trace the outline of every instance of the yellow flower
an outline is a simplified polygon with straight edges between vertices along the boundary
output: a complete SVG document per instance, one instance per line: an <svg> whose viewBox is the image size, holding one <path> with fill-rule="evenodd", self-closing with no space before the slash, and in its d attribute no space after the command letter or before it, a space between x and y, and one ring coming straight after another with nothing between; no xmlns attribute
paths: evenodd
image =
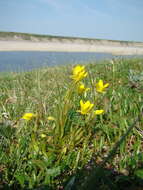
<svg viewBox="0 0 143 190"><path fill-rule="evenodd" d="M85 88L84 84L82 82L81 84L77 86L77 90L79 94L81 94L91 89L89 88Z"/></svg>
<svg viewBox="0 0 143 190"><path fill-rule="evenodd" d="M23 119L28 120L28 121L32 119L34 117L36 117L36 114L30 113L25 113L22 118Z"/></svg>
<svg viewBox="0 0 143 190"><path fill-rule="evenodd" d="M53 121L55 120L55 118L51 116L50 116L46 119Z"/></svg>
<svg viewBox="0 0 143 190"><path fill-rule="evenodd" d="M104 113L104 110L96 110L94 111L95 115L99 115Z"/></svg>
<svg viewBox="0 0 143 190"><path fill-rule="evenodd" d="M82 66L78 65L74 67L73 70L73 75L70 77L76 82L77 82L81 80L87 76L87 72L85 70L85 66Z"/></svg>
<svg viewBox="0 0 143 190"><path fill-rule="evenodd" d="M85 66L78 65L74 67L73 70L73 74L79 74L77 73L81 72L85 71Z"/></svg>
<svg viewBox="0 0 143 190"><path fill-rule="evenodd" d="M103 80L99 80L99 81L96 85L96 91L102 93L103 93L105 89L109 86L109 83L103 84Z"/></svg>
<svg viewBox="0 0 143 190"><path fill-rule="evenodd" d="M80 102L80 110L77 111L79 112L83 115L88 114L91 110L94 105L95 104L91 104L90 101L86 101L85 104L81 99Z"/></svg>

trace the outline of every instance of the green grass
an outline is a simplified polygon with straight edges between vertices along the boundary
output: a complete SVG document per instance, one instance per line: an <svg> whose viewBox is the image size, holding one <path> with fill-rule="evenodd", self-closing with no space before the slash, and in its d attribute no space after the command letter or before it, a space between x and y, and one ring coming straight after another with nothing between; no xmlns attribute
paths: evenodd
<svg viewBox="0 0 143 190"><path fill-rule="evenodd" d="M86 65L86 69L88 76L83 80L86 86L92 89L85 95L78 95L75 85L70 77L72 73L72 66L66 66L56 67L20 73L0 73L0 143L0 188L19 189L94 189L98 187L97 189L127 189L137 187L141 185L143 177L143 164L142 129L143 123L142 110L143 106L142 102L143 96L143 64L141 59L126 60L125 59L102 62L100 64L90 63ZM88 100L95 105L94 109L104 109L105 113L102 115L90 116L82 115L76 111L80 109L79 103L81 99ZM104 94L96 93L95 84L100 78L106 83L110 83L109 87ZM23 114L28 112L35 113L36 117L29 121L21 119ZM55 120L47 120L48 116L53 116ZM43 139L41 134L45 134Z"/></svg>

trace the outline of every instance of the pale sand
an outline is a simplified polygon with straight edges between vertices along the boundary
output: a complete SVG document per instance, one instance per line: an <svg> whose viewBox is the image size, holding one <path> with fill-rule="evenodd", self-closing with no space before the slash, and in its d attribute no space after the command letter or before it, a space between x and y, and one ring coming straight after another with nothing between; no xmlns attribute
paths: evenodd
<svg viewBox="0 0 143 190"><path fill-rule="evenodd" d="M73 42L75 43L65 41L65 42L52 41L46 42L42 42L22 41L12 41L0 40L0 51L47 51L66 52L96 52L109 53L117 55L143 55L143 47L132 46L122 45L105 45L93 43L92 44L88 43L83 43Z"/></svg>

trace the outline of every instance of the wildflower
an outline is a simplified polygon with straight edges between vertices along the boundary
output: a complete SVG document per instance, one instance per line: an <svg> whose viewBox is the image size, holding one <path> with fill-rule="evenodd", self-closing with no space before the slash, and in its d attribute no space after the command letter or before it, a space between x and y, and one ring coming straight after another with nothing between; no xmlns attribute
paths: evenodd
<svg viewBox="0 0 143 190"><path fill-rule="evenodd" d="M79 112L83 115L88 114L94 105L95 104L91 104L90 101L86 101L85 104L81 99L80 102L80 108L81 106L80 110L77 111Z"/></svg>
<svg viewBox="0 0 143 190"><path fill-rule="evenodd" d="M55 118L51 116L50 116L46 119L53 121L55 120Z"/></svg>
<svg viewBox="0 0 143 190"><path fill-rule="evenodd" d="M81 80L87 76L87 72L85 71L85 67L83 66L78 65L74 67L73 70L73 75L70 77L76 82L77 82Z"/></svg>
<svg viewBox="0 0 143 190"><path fill-rule="evenodd" d="M30 113L25 113L22 118L23 119L28 120L28 121L32 119L34 117L36 117L36 114Z"/></svg>
<svg viewBox="0 0 143 190"><path fill-rule="evenodd" d="M89 88L85 88L84 84L82 82L81 84L77 86L77 90L79 94L81 94L91 89Z"/></svg>
<svg viewBox="0 0 143 190"><path fill-rule="evenodd" d="M99 81L96 85L96 91L102 93L103 93L105 89L109 86L109 83L103 84L103 80L99 80Z"/></svg>
<svg viewBox="0 0 143 190"><path fill-rule="evenodd" d="M99 115L104 113L104 110L96 110L94 111L95 115Z"/></svg>

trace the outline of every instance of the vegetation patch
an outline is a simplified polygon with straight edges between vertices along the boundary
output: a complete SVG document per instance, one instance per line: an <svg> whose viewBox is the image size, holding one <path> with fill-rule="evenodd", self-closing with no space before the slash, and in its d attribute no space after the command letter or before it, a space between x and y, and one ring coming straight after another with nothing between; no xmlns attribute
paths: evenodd
<svg viewBox="0 0 143 190"><path fill-rule="evenodd" d="M127 45L132 46L137 45L142 46L142 42L130 41L111 40L105 39L86 38L76 37L58 36L50 35L35 34L29 33L10 32L8 32L0 31L0 39L5 40L12 40L10 39L17 40L19 39L22 40L34 41L32 40L41 41L46 41L57 40L62 42L63 41L77 42L82 41L82 42L94 44L95 43L101 43L102 45L107 44L105 45L109 44L110 45L114 44L129 46Z"/></svg>
<svg viewBox="0 0 143 190"><path fill-rule="evenodd" d="M0 78L0 172L0 188L15 189L64 189L68 190L77 189L77 190L84 189L134 189L142 186L143 174L143 143L142 145L143 132L142 128L143 124L142 106L143 92L143 68L142 59L138 59L126 60L122 59L103 62L99 64L91 63L85 65L67 66L48 68L20 73L1 73Z"/></svg>

